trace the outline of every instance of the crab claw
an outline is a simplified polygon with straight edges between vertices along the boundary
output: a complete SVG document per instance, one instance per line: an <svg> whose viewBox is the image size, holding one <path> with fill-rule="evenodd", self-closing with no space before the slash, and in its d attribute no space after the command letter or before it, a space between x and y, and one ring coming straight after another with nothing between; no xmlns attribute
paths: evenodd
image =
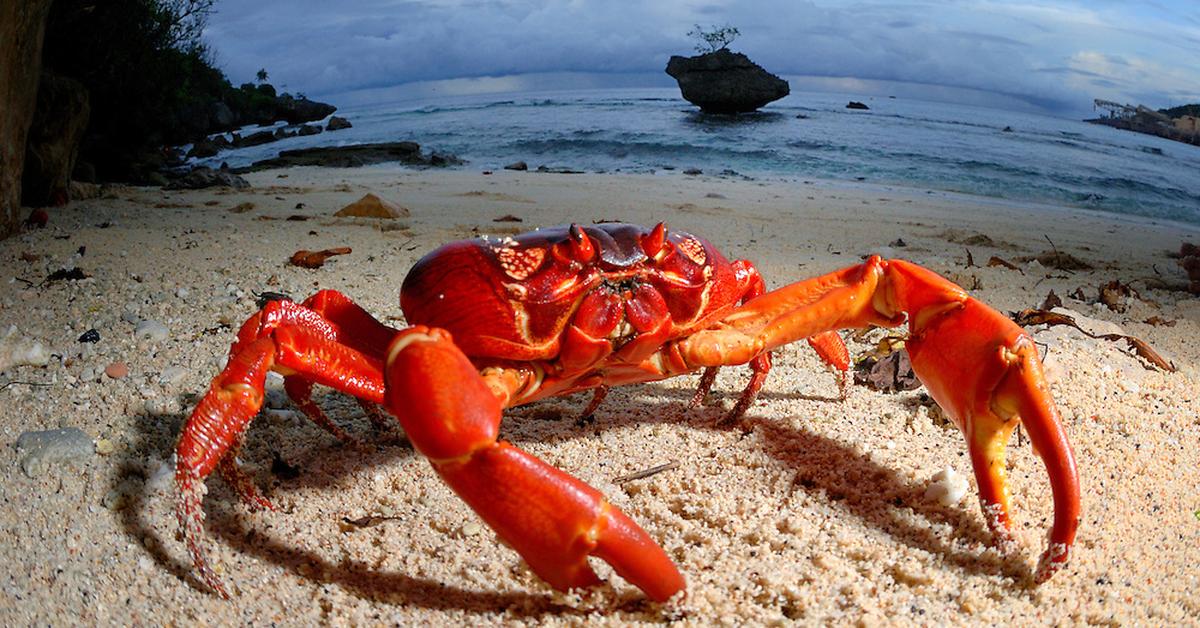
<svg viewBox="0 0 1200 628"><path fill-rule="evenodd" d="M876 294L876 307L882 311L902 311L908 316L912 337L906 342L915 374L964 433L979 489L981 503L989 529L1004 543L1011 543L1010 503L1006 474L1005 448L1012 431L1020 421L1047 469L1054 500L1054 518L1047 546L1033 577L1041 584L1065 564L1076 533L1080 510L1078 478L1073 454L1043 375L1037 349L1028 333L1000 313L965 294L963 289L931 271L905 261L875 261L883 267L883 280Z"/></svg>

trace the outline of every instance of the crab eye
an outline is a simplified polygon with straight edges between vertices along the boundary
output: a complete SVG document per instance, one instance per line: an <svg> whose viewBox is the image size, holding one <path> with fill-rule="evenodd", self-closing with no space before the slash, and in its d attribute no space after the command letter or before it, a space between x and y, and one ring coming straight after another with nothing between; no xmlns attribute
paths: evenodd
<svg viewBox="0 0 1200 628"><path fill-rule="evenodd" d="M640 244L643 251L648 258L656 260L666 241L666 227L664 222L660 222L653 228L651 232L640 239Z"/></svg>
<svg viewBox="0 0 1200 628"><path fill-rule="evenodd" d="M573 223L569 229L571 253L572 257L577 261L581 263L588 263L595 257L596 249L591 240L580 226Z"/></svg>

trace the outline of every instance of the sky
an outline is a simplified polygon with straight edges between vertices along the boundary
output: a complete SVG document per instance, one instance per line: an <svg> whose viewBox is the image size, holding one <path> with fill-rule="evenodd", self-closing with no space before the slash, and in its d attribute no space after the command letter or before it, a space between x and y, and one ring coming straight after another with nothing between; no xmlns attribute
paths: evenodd
<svg viewBox="0 0 1200 628"><path fill-rule="evenodd" d="M1160 108L1200 101L1200 0L1002 2L981 0L820 2L797 0L546 0L218 0L203 37L219 65L235 84L253 80L256 70L266 68L272 83L289 91L328 98L344 93L384 94L390 86L437 84L464 91L502 90L539 84L536 80L513 81L503 77L533 74L581 84L674 85L663 71L671 54L693 55L696 42L686 34L695 26L736 26L741 34L730 47L791 82L793 91L810 90L890 94L1018 108L1071 117L1091 115L1093 97ZM594 81L579 78L580 73L609 79Z"/></svg>

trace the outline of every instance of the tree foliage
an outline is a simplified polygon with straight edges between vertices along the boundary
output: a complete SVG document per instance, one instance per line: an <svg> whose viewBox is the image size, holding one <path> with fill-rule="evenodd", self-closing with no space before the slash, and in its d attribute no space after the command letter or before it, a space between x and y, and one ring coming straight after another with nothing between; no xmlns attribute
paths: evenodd
<svg viewBox="0 0 1200 628"><path fill-rule="evenodd" d="M704 54L727 48L740 34L738 28L728 25L720 26L712 25L706 29L697 23L692 30L686 34L698 42L695 48L698 53Z"/></svg>

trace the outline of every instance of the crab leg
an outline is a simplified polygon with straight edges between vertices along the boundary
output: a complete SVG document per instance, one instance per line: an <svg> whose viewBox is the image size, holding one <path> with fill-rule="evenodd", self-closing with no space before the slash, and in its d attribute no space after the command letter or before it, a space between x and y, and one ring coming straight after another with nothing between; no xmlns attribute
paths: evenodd
<svg viewBox="0 0 1200 628"><path fill-rule="evenodd" d="M666 600L684 587L683 578L662 549L633 521L590 486L507 443L497 440L503 397L509 396L489 385L444 330L419 326L401 332L389 346L385 372L385 404L400 420L414 447L429 459L442 479L523 557L534 573L559 590L592 585L600 582L586 560L591 554L611 563L616 572L658 601ZM494 384L503 376L491 376Z"/></svg>
<svg viewBox="0 0 1200 628"><path fill-rule="evenodd" d="M300 374L309 380L330 386L371 402L380 403L383 399L383 380L380 360L331 341L307 328L281 325L267 335L248 342L240 339L226 367L212 382L210 389L197 405L185 424L176 448L176 483L178 492L176 515L195 566L204 582L224 597L228 595L206 560L202 549L204 479L220 465L243 498L252 498L257 506L269 507L269 503L248 486L248 479L226 457L233 454L251 420L262 407L266 374L271 370Z"/></svg>
<svg viewBox="0 0 1200 628"><path fill-rule="evenodd" d="M833 329L910 324L910 337L906 344L916 373L930 393L964 433L979 488L981 503L988 525L1002 542L1010 537L1009 498L1005 473L1005 447L1012 430L1020 420L1048 471L1056 510L1047 549L1034 576L1041 583L1065 563L1075 536L1079 515L1079 487L1073 454L1047 386L1032 339L1015 323L973 298L960 287L928 270L900 260L885 261L875 256L863 264L790 285L753 299L711 328L680 341L663 355L664 370L673 371L742 363L775 347Z"/></svg>

